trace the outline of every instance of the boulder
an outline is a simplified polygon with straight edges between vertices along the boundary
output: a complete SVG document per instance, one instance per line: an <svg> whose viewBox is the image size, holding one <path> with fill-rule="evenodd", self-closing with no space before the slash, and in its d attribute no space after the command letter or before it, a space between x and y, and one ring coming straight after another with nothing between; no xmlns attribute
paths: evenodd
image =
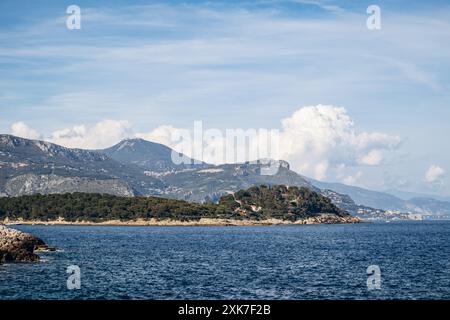
<svg viewBox="0 0 450 320"><path fill-rule="evenodd" d="M9 262L32 262L39 261L39 256L33 252L36 250L45 251L54 250L48 247L41 239L30 234L26 233L0 225L0 263Z"/></svg>

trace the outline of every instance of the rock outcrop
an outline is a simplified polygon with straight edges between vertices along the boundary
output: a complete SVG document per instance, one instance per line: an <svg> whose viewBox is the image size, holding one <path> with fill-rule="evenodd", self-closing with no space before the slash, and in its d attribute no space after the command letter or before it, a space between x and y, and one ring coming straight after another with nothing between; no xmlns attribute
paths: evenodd
<svg viewBox="0 0 450 320"><path fill-rule="evenodd" d="M44 241L30 234L26 233L0 225L0 263L11 262L30 262L39 261L39 256L34 252L37 250L50 251L54 249L48 247L44 242Z"/></svg>
<svg viewBox="0 0 450 320"><path fill-rule="evenodd" d="M349 215L347 216L340 216L332 214L321 214L316 217L313 217L309 218L299 221L300 224L344 224L361 223L362 221L360 218Z"/></svg>

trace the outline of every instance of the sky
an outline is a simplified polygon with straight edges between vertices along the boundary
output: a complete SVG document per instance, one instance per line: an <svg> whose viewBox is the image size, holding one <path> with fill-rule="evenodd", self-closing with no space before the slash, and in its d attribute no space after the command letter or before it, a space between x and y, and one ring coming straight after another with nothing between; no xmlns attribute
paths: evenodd
<svg viewBox="0 0 450 320"><path fill-rule="evenodd" d="M28 138L45 139L65 146L95 149L110 146L127 137L139 137L167 144L176 148L169 138L181 129L193 130L195 121L202 121L203 127L224 132L228 129L274 129L280 132L280 157L290 162L293 169L304 175L324 181L338 182L379 190L398 190L450 197L450 142L450 4L446 1L328 1L316 0L192 1L17 1L1 0L0 5L0 131ZM81 29L67 29L68 5L77 5L81 11ZM371 30L367 26L367 9L371 4L380 7L380 29ZM216 163L221 161L211 156L205 160Z"/></svg>

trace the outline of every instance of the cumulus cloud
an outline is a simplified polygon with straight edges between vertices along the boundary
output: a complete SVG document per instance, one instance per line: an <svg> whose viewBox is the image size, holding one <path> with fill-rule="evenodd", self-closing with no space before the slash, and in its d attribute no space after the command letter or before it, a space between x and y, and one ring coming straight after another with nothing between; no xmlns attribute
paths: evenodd
<svg viewBox="0 0 450 320"><path fill-rule="evenodd" d="M362 171L358 171L355 175L348 175L346 176L342 179L341 180L344 184L351 185L356 185L359 181L363 174Z"/></svg>
<svg viewBox="0 0 450 320"><path fill-rule="evenodd" d="M349 167L345 164L339 164L336 168L335 172L335 176L336 180L348 185L357 185L360 181L363 175L363 173L360 169L355 172L354 168Z"/></svg>
<svg viewBox="0 0 450 320"><path fill-rule="evenodd" d="M11 134L19 137L31 139L39 139L42 137L41 136L37 131L33 129L23 122L16 122L11 125Z"/></svg>
<svg viewBox="0 0 450 320"><path fill-rule="evenodd" d="M163 144L167 146L174 147L176 141L173 139L184 134L186 130L174 127L170 125L163 125L158 127L147 133L137 133L135 136L142 139ZM180 149L176 151L181 151Z"/></svg>
<svg viewBox="0 0 450 320"><path fill-rule="evenodd" d="M282 120L281 147L283 158L291 162L293 168L304 174L321 180L327 178L330 171L336 176L341 175L342 168L361 165L370 166L378 165L384 160L383 151L395 150L402 140L398 137L376 132L357 132L353 121L347 113L345 108L328 105L305 106L299 109L290 117Z"/></svg>
<svg viewBox="0 0 450 320"><path fill-rule="evenodd" d="M373 149L368 153L364 155L358 159L358 163L362 164L363 165L368 165L372 166L374 165L378 165L382 162L383 158L383 155L381 151L376 149Z"/></svg>
<svg viewBox="0 0 450 320"><path fill-rule="evenodd" d="M435 183L441 181L441 180L445 173L445 170L439 166L432 164L427 170L425 174L425 181L431 183Z"/></svg>
<svg viewBox="0 0 450 320"><path fill-rule="evenodd" d="M52 133L48 140L51 142L71 148L78 148L95 149L109 147L118 142L132 135L131 124L127 121L110 120L108 119L99 122L91 127L87 127L84 125L75 126L55 131Z"/></svg>
<svg viewBox="0 0 450 320"><path fill-rule="evenodd" d="M43 139L56 144L71 148L97 149L109 147L126 138L133 137L134 135L131 125L128 121L122 120L117 120L105 119L91 126L81 125L77 125L67 128L60 129L52 132L49 136L45 136L39 133L34 129L23 122L16 122L11 125L11 134L19 137L33 139Z"/></svg>

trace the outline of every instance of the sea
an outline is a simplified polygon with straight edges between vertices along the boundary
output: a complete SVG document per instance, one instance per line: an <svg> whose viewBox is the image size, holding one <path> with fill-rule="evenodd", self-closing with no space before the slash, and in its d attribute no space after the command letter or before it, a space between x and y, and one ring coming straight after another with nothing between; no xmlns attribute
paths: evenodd
<svg viewBox="0 0 450 320"><path fill-rule="evenodd" d="M450 299L450 221L410 221L331 225L313 225L193 227L79 226L31 226L19 225L13 227L40 237L49 245L58 248L55 252L42 253L40 263L17 263L0 265L0 299L61 299L112 300L221 299L281 300L358 299Z"/></svg>

